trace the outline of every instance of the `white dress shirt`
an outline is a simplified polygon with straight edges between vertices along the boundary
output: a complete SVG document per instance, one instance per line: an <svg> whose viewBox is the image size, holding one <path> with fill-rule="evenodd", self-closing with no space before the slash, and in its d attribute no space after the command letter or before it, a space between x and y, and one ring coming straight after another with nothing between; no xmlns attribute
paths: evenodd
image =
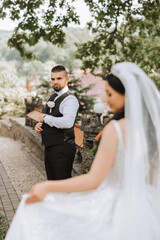
<svg viewBox="0 0 160 240"><path fill-rule="evenodd" d="M79 109L79 104L77 99L75 96L71 95L70 95L66 97L65 97L62 102L61 101L59 108L59 112L64 116L60 117L55 117L50 115L46 115L44 118L44 122L50 126L51 127L62 128L60 129L67 128L71 128L74 124L77 113L78 107ZM68 86L67 86L60 91L58 92L55 92L59 95L57 96L56 97L54 101L58 98L63 94L69 91Z"/></svg>

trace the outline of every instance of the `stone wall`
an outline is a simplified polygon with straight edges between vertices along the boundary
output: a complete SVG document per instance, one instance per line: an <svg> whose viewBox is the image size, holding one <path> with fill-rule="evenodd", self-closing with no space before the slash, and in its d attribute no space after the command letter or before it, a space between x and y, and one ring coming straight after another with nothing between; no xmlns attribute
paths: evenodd
<svg viewBox="0 0 160 240"><path fill-rule="evenodd" d="M27 126L25 126L25 118L11 118L8 120L0 120L0 136L10 137L16 140L18 140L24 143L39 159L43 161L44 159L43 153L44 149L41 143L41 137L35 134L32 128Z"/></svg>

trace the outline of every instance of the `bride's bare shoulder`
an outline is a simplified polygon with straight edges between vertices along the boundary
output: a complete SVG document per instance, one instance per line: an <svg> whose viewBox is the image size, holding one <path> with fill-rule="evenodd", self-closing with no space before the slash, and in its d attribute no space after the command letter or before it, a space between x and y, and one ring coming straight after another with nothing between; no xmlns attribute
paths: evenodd
<svg viewBox="0 0 160 240"><path fill-rule="evenodd" d="M114 124L111 122L113 121L110 122L106 125L104 129L103 134L103 135L107 136L105 135L112 137L117 136L116 130ZM125 126L125 119L124 118L116 121L118 122L118 123L122 131L123 132L124 132Z"/></svg>
<svg viewBox="0 0 160 240"><path fill-rule="evenodd" d="M115 150L116 152L116 148L118 143L118 137L116 129L113 123L111 122L113 121L110 122L104 127L101 140L101 146L104 146L104 149L107 149L107 151L109 151L108 149L112 150L112 151Z"/></svg>
<svg viewBox="0 0 160 240"><path fill-rule="evenodd" d="M103 136L111 137L116 136L116 132L114 124L111 122L109 122L104 128L103 132Z"/></svg>

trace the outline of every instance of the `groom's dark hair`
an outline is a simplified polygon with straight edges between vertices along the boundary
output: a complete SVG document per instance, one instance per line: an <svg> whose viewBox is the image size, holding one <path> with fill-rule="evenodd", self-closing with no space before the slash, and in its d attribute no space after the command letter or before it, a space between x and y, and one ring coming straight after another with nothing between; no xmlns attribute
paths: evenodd
<svg viewBox="0 0 160 240"><path fill-rule="evenodd" d="M60 65L58 65L56 66L51 69L51 72L64 72L64 73L67 77L67 72L64 66Z"/></svg>

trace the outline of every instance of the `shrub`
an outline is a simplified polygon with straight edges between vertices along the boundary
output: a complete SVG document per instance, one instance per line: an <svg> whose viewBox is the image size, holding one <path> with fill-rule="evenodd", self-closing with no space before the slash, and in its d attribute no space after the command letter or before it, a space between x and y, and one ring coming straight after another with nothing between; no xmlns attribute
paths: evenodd
<svg viewBox="0 0 160 240"><path fill-rule="evenodd" d="M7 222L4 216L0 214L0 240L4 240L7 230Z"/></svg>

